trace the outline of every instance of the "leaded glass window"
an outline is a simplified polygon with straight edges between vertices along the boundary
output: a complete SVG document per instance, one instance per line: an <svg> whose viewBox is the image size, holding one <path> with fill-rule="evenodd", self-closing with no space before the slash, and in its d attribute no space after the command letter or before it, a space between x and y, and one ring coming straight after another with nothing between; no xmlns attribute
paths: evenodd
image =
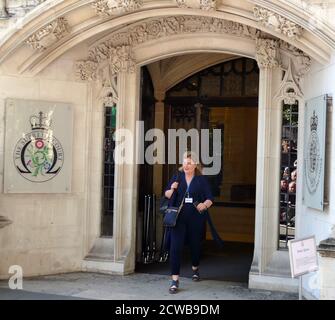
<svg viewBox="0 0 335 320"><path fill-rule="evenodd" d="M104 157L103 190L103 206L102 210L101 233L102 236L113 236L113 221L114 189L114 173L115 169L114 156L115 142L114 135L116 127L116 106L105 106L105 122L104 145Z"/></svg>

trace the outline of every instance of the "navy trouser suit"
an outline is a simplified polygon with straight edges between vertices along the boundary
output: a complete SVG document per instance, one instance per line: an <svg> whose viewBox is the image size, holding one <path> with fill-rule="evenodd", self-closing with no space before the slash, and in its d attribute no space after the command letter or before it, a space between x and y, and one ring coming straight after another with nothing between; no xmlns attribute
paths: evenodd
<svg viewBox="0 0 335 320"><path fill-rule="evenodd" d="M184 203L183 207L179 215L176 226L170 230L170 255L171 275L179 275L180 271L181 258L186 236L190 247L193 266L198 266L200 262L201 247L201 243L204 235L206 219L206 215L197 210L194 204L196 202L200 203L209 200L213 201L213 198L209 184L205 176L194 176L188 187L185 178L185 173L181 172L178 176L174 175L167 186L166 190L170 189L173 182L178 181L179 183L177 190L173 194L170 201L170 206L179 206L183 199L185 193L187 190L186 197L193 198L193 203Z"/></svg>

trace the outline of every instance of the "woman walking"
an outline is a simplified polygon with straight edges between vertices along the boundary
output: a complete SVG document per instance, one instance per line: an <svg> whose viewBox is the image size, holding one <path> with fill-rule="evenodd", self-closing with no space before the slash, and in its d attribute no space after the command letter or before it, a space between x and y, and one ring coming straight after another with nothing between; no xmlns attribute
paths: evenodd
<svg viewBox="0 0 335 320"><path fill-rule="evenodd" d="M188 242L190 247L192 262L192 280L196 281L200 281L199 269L201 249L201 244L204 234L206 219L206 210L213 205L213 198L208 181L202 174L201 168L196 158L195 153L188 152L184 155L183 164L178 175L173 176L168 185L165 192L165 196L171 200L171 206L179 206L184 198L184 203L178 218L176 226L170 229L170 248L171 284L169 290L170 293L177 293L179 286L179 277L182 253L186 235L188 238Z"/></svg>

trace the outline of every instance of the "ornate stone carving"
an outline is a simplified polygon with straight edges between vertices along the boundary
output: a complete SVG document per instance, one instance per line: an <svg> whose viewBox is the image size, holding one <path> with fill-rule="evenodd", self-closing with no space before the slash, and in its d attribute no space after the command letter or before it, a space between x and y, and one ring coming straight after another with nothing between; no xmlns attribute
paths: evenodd
<svg viewBox="0 0 335 320"><path fill-rule="evenodd" d="M295 79L293 75L292 68L292 62L290 59L289 63L288 68L283 79L276 97L281 100L286 104L292 105L296 103L296 100L304 98L298 82Z"/></svg>
<svg viewBox="0 0 335 320"><path fill-rule="evenodd" d="M140 0L95 0L92 5L98 15L107 16L109 16L136 10L142 7L144 1Z"/></svg>
<svg viewBox="0 0 335 320"><path fill-rule="evenodd" d="M22 5L27 7L28 6L36 6L46 1L47 0L26 0L25 3L22 4Z"/></svg>
<svg viewBox="0 0 335 320"><path fill-rule="evenodd" d="M86 81L93 81L97 79L97 75L98 63L97 63L93 61L88 60L84 61L77 61L75 66L77 79L79 80Z"/></svg>
<svg viewBox="0 0 335 320"><path fill-rule="evenodd" d="M113 34L107 39L102 40L102 41L89 50L88 60L76 62L76 72L79 80L94 80L103 78L100 71L108 65L111 74L115 74L121 71L130 72L134 72L135 63L132 57L132 53L131 48L147 41L153 40L164 37L180 34L201 32L206 33L210 32L220 34L224 33L254 39L258 37L259 31L254 28L235 22L209 17L185 16L179 17L166 17L136 24L119 31Z"/></svg>
<svg viewBox="0 0 335 320"><path fill-rule="evenodd" d="M111 72L110 68L105 68L102 77L102 88L99 94L99 98L105 106L113 106L117 105L118 101L117 79L117 75L111 73Z"/></svg>
<svg viewBox="0 0 335 320"><path fill-rule="evenodd" d="M303 77L310 69L312 61L310 56L309 56L294 46L284 41L280 40L279 43L280 50L285 54L289 56L293 62L295 71L295 75L299 77Z"/></svg>
<svg viewBox="0 0 335 320"><path fill-rule="evenodd" d="M58 40L62 38L69 33L69 26L65 18L61 17L53 21L46 26L40 29L27 39L25 43L35 50L44 50Z"/></svg>
<svg viewBox="0 0 335 320"><path fill-rule="evenodd" d="M226 20L208 17L188 16L166 17L158 19L154 19L127 27L112 34L93 47L89 51L89 58L85 61L79 61L77 65L78 78L81 80L90 80L101 79L101 75L98 75L98 69L101 69L101 64L109 63L112 74L122 71L130 72L134 67L135 63L132 58L131 47L135 47L147 41L180 34L195 33L201 32L206 33L228 34L253 39L256 41L256 57L260 67L276 67L282 65L281 52L287 52L294 62L295 75L301 76L307 72L311 64L311 58L302 52L302 51L282 40L264 39L260 37L261 32L254 28L238 23Z"/></svg>
<svg viewBox="0 0 335 320"><path fill-rule="evenodd" d="M135 63L132 57L131 47L126 45L115 47L106 45L108 46L101 45L95 49L97 50L92 50L89 55L90 59L99 63L100 64L103 62L108 60L108 62L111 72L111 74L115 74L121 72L134 72Z"/></svg>
<svg viewBox="0 0 335 320"><path fill-rule="evenodd" d="M121 72L134 72L135 68L135 63L132 57L131 47L125 45L116 47L110 46L107 44L103 44L90 51L88 60L82 61L78 61L76 64L76 72L78 80L101 80L105 86L106 81L108 81L105 70L109 70L108 71L109 78L110 77Z"/></svg>
<svg viewBox="0 0 335 320"><path fill-rule="evenodd" d="M106 48L125 45L130 45L135 46L148 41L179 34L196 33L198 32L223 34L223 33L254 39L258 36L259 32L255 29L242 24L226 20L208 17L186 16L182 16L178 17L166 17L136 24L131 27L128 27L118 32L113 34L106 40L96 46L91 51L92 56L104 54L107 49Z"/></svg>
<svg viewBox="0 0 335 320"><path fill-rule="evenodd" d="M279 58L279 44L278 40L257 38L256 41L256 59L258 63L259 67L268 68L278 67L280 65Z"/></svg>
<svg viewBox="0 0 335 320"><path fill-rule="evenodd" d="M254 6L254 15L257 20L263 25L271 28L280 33L281 33L290 38L299 38L303 32L303 28L295 23L282 16L267 9L263 8L259 6Z"/></svg>
<svg viewBox="0 0 335 320"><path fill-rule="evenodd" d="M200 9L208 11L216 10L216 0L175 0L177 4L178 7L183 8L187 8Z"/></svg>
<svg viewBox="0 0 335 320"><path fill-rule="evenodd" d="M10 17L19 18L17 17L22 17L37 6L41 4L47 0L19 0L13 1L7 0L7 11ZM1 1L6 2L6 0L0 0L1 3Z"/></svg>

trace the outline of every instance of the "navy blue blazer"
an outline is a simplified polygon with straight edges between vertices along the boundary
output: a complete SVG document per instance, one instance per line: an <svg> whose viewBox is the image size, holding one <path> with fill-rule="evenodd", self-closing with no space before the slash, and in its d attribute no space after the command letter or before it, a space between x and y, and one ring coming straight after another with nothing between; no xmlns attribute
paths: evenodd
<svg viewBox="0 0 335 320"><path fill-rule="evenodd" d="M189 196L193 198L193 202L203 202L207 200L214 202L214 198L212 194L210 186L206 177L202 175L198 176L194 176L189 186ZM185 173L182 171L172 177L167 186L164 192L170 189L173 182L180 182L176 191L175 191L170 199L169 204L171 206L179 206L182 200L187 189L187 184L185 178ZM222 248L223 246L223 241L217 232L209 214L208 209L200 216L205 218L203 219L208 222L212 236L218 245ZM196 207L192 204L185 203L182 210L188 210L197 211ZM169 238L169 230L168 232L167 238ZM165 243L169 243L168 239Z"/></svg>
<svg viewBox="0 0 335 320"><path fill-rule="evenodd" d="M203 202L207 200L214 202L214 198L212 194L210 186L206 177L202 175L194 176L190 183L188 193L189 193L189 197L193 198L193 203L197 201L198 203ZM174 192L170 200L169 206L179 206L182 200L187 189L187 185L185 177L185 173L182 171L174 175L169 182L165 191L171 189L171 185L175 182L179 182L178 188Z"/></svg>

